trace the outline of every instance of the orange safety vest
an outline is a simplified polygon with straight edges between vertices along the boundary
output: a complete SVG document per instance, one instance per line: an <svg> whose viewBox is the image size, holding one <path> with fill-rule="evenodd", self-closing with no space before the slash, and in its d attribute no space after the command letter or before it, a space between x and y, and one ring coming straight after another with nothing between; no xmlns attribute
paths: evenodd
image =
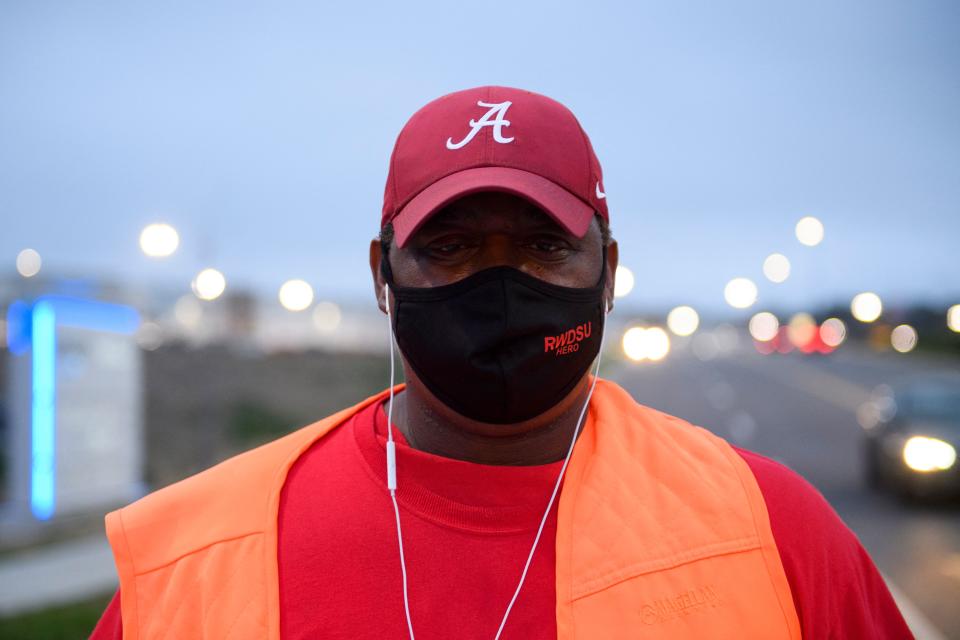
<svg viewBox="0 0 960 640"><path fill-rule="evenodd" d="M799 620L771 530L764 499L749 467L725 441L705 430L637 403L615 383L599 380L591 402L589 416L570 461L559 502L556 541L556 607L558 639L800 639ZM386 390L350 408L153 493L106 516L106 529L119 573L124 640L187 639L280 640L277 549L279 497L289 469L311 444L366 406L385 398Z"/></svg>

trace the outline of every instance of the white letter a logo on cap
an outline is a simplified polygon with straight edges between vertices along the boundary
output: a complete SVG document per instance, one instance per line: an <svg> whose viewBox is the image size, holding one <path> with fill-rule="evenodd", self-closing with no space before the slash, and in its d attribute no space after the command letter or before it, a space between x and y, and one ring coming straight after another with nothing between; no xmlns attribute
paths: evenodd
<svg viewBox="0 0 960 640"><path fill-rule="evenodd" d="M459 149L471 141L484 126L492 126L494 139L497 143L508 143L514 140L513 136L509 138L503 138L502 127L509 126L510 122L504 119L507 110L513 102L507 101L500 103L488 103L477 101L478 106L490 108L480 120L469 120L470 131L459 143L454 143L451 136L446 142L446 147L451 150Z"/></svg>

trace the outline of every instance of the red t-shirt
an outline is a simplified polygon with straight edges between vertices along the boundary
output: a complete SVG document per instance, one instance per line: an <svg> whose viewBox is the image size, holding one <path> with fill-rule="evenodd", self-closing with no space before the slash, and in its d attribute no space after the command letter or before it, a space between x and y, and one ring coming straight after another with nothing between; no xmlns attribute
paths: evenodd
<svg viewBox="0 0 960 640"><path fill-rule="evenodd" d="M381 403L362 410L341 427L315 443L291 468L281 495L278 523L281 631L284 639L376 637L385 640L407 638L394 514L385 487L385 450L386 418ZM398 446L398 490L413 628L418 640L493 637L516 586L561 463L524 467L481 465L428 454L409 448L395 429ZM912 638L880 575L858 540L813 487L788 468L758 454L736 449L754 473L767 505L772 529L806 638ZM555 639L555 503L521 592L504 629L504 638ZM91 636L93 640L122 638L119 590Z"/></svg>

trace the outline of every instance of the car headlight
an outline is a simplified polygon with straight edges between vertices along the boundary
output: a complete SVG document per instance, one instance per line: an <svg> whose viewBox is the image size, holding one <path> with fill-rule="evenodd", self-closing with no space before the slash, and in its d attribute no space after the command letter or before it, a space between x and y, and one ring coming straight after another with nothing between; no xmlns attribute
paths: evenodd
<svg viewBox="0 0 960 640"><path fill-rule="evenodd" d="M920 436L915 436L908 439L903 448L902 456L905 464L914 471L923 472L940 471L948 469L954 465L957 456L955 447L949 443L939 439Z"/></svg>

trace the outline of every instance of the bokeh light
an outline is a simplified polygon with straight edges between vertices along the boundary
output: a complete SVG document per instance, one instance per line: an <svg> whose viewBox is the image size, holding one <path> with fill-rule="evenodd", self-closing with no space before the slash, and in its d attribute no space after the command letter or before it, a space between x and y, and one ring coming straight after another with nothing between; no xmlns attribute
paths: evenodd
<svg viewBox="0 0 960 640"><path fill-rule="evenodd" d="M694 333L699 326L699 314L692 307L684 305L685 306L679 306L670 311L667 317L667 324L670 331L679 336L688 336Z"/></svg>
<svg viewBox="0 0 960 640"><path fill-rule="evenodd" d="M779 322L776 316L769 312L760 312L751 317L748 327L749 332L754 339L760 342L767 342L773 340L777 335L779 328Z"/></svg>
<svg viewBox="0 0 960 640"><path fill-rule="evenodd" d="M298 279L293 279L285 282L281 287L278 295L281 305L289 311L303 311L311 305L314 295L312 287L306 281Z"/></svg>
<svg viewBox="0 0 960 640"><path fill-rule="evenodd" d="M27 278L35 276L40 271L42 263L40 254L34 249L28 248L19 252L16 259L16 266L18 273L22 276Z"/></svg>
<svg viewBox="0 0 960 640"><path fill-rule="evenodd" d="M820 220L812 216L806 216L798 221L795 228L796 237L800 243L809 246L816 246L823 240L824 234L824 226Z"/></svg>
<svg viewBox="0 0 960 640"><path fill-rule="evenodd" d="M954 332L960 333L960 304L949 307L947 314L947 325L950 330Z"/></svg>
<svg viewBox="0 0 960 640"><path fill-rule="evenodd" d="M901 353L906 353L912 351L916 346L918 338L917 332L912 326L905 324L901 324L893 329L890 335L891 346L897 351Z"/></svg>
<svg viewBox="0 0 960 640"><path fill-rule="evenodd" d="M763 272L766 278L772 282L777 283L782 283L789 277L791 270L791 266L787 257L778 253L773 253L766 258L763 264Z"/></svg>
<svg viewBox="0 0 960 640"><path fill-rule="evenodd" d="M801 312L792 316L787 327L787 335L788 339L796 348L800 349L807 348L817 335L818 331L815 319L809 313Z"/></svg>
<svg viewBox="0 0 960 640"><path fill-rule="evenodd" d="M622 348L625 355L632 360L639 361L645 359L645 353L644 336L646 329L642 327L630 327L624 334L622 338Z"/></svg>
<svg viewBox="0 0 960 640"><path fill-rule="evenodd" d="M830 347L836 347L843 343L846 336L846 327L841 319L833 317L824 321L820 327L820 337L824 344Z"/></svg>
<svg viewBox="0 0 960 640"><path fill-rule="evenodd" d="M201 271L194 279L191 284L194 293L199 299L210 301L216 299L224 292L226 285L226 280L222 273L212 268L208 268Z"/></svg>
<svg viewBox="0 0 960 640"><path fill-rule="evenodd" d="M625 355L635 362L648 361L657 362L666 357L670 350L670 340L668 334L660 327L632 327L625 332L622 341L622 347Z"/></svg>
<svg viewBox="0 0 960 640"><path fill-rule="evenodd" d="M614 297L619 298L624 297L630 293L634 287L635 281L634 275L630 269L621 265L616 268L615 276Z"/></svg>
<svg viewBox="0 0 960 640"><path fill-rule="evenodd" d="M922 436L913 436L905 443L902 454L905 464L914 471L922 472L943 471L949 469L955 464L957 456L955 447L947 442L939 439Z"/></svg>
<svg viewBox="0 0 960 640"><path fill-rule="evenodd" d="M173 227L165 223L153 223L145 227L142 231L139 240L141 249L148 257L166 257L174 253L179 245L179 234Z"/></svg>
<svg viewBox="0 0 960 640"><path fill-rule="evenodd" d="M193 296L187 294L178 299L174 307L174 317L181 326L189 330L193 330L199 327L203 316L203 310L199 301Z"/></svg>
<svg viewBox="0 0 960 640"><path fill-rule="evenodd" d="M154 322L143 322L137 331L135 338L138 345L143 349L147 351L153 351L159 348L163 343L163 331L161 326Z"/></svg>
<svg viewBox="0 0 960 640"><path fill-rule="evenodd" d="M735 278L727 283L724 292L725 299L729 305L735 308L742 309L748 308L753 305L756 301L758 293L756 285L749 278Z"/></svg>
<svg viewBox="0 0 960 640"><path fill-rule="evenodd" d="M877 294L870 292L865 292L856 295L853 299L851 305L851 313L857 320L867 323L872 322L878 319L882 313L882 304L881 300Z"/></svg>
<svg viewBox="0 0 960 640"><path fill-rule="evenodd" d="M660 361L670 352L670 340L668 334L660 327L652 327L646 330L647 358L652 361Z"/></svg>
<svg viewBox="0 0 960 640"><path fill-rule="evenodd" d="M314 307L313 314L313 323L317 330L322 333L333 333L340 325L342 317L340 308L337 304L327 301L321 301Z"/></svg>

